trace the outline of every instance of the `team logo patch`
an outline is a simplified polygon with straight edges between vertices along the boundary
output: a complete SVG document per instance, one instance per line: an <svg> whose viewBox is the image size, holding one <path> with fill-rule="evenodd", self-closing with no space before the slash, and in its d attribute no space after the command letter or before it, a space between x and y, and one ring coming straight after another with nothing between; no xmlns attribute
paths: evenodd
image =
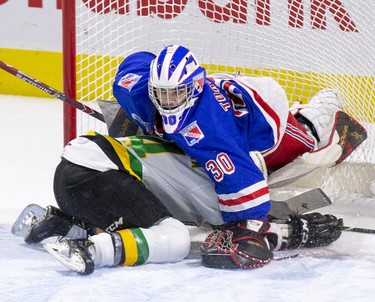
<svg viewBox="0 0 375 302"><path fill-rule="evenodd" d="M182 129L179 133L184 137L188 145L191 146L197 143L204 138L204 134L203 133L199 127L196 121L194 121L186 127Z"/></svg>
<svg viewBox="0 0 375 302"><path fill-rule="evenodd" d="M134 86L140 79L143 76L131 73L128 73L119 80L118 85L125 88L130 91Z"/></svg>
<svg viewBox="0 0 375 302"><path fill-rule="evenodd" d="M195 89L199 91L200 93L203 89L204 82L203 79L204 79L203 76L203 72L199 74L193 78L194 84L195 85Z"/></svg>

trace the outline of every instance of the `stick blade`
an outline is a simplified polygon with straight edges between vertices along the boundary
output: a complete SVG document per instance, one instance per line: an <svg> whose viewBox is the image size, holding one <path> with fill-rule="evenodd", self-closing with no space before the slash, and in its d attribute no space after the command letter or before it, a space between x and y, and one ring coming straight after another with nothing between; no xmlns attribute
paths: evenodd
<svg viewBox="0 0 375 302"><path fill-rule="evenodd" d="M324 207L328 206L332 204L332 202L328 196L320 188L316 188L308 191L284 201L271 201L271 208L269 212L269 215L275 218L284 219L288 219L290 214L302 214Z"/></svg>
<svg viewBox="0 0 375 302"><path fill-rule="evenodd" d="M117 102L101 100L97 102L103 114L108 130L108 134L113 137L122 137L134 135L137 133L138 127L133 121L125 112Z"/></svg>

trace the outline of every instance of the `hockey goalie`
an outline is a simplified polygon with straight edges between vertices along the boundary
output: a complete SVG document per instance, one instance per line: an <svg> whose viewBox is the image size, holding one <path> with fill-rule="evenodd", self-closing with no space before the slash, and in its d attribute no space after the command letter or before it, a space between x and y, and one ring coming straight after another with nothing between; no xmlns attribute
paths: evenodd
<svg viewBox="0 0 375 302"><path fill-rule="evenodd" d="M185 224L209 224L215 229L201 245L202 265L215 268L255 268L264 266L272 260L274 251L306 247L315 247L329 245L340 237L342 221L334 216L317 213L292 214L286 219L270 216L270 196L267 182L277 171L298 163L309 167L320 166L328 167L341 163L366 137L366 130L342 111L337 91L324 90L316 94L307 105L298 106L289 112L285 93L274 80L218 75L208 77L189 50L176 46L163 48L157 56L147 53L139 53L126 59L120 67L114 83L114 94L122 107L147 136L118 138L92 133L73 140L63 150L61 162L55 171L54 190L58 208L52 206L42 209L35 205L26 208L14 224L12 232L25 238L26 243L37 243L53 236L61 237L57 242L44 244L48 252L69 268L82 274L89 274L99 267L180 261L190 252L190 236Z"/></svg>

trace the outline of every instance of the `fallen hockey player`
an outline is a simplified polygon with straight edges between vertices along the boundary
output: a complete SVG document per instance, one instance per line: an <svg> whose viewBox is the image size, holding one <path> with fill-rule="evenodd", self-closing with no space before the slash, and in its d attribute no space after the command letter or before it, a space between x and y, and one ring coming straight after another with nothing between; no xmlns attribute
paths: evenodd
<svg viewBox="0 0 375 302"><path fill-rule="evenodd" d="M162 118L182 105L182 113L193 90L195 99L189 108L201 97L202 90L191 80L198 79L210 95L210 106L217 105L229 115L233 113L233 128L226 137L228 145L204 145L202 129L195 124L186 131L180 131L189 146L217 156L205 163L200 156L189 157L173 143L166 142L154 136L118 138L96 134L82 136L70 142L63 150L61 162L55 171L54 192L59 209L51 206L41 209L34 205L24 210L11 229L13 233L24 237L27 243L38 243L51 236L63 236L57 243L45 243L44 248L69 268L82 274L90 274L98 267L179 261L187 255L190 249L189 233L184 223L199 225L205 221L215 228L201 246L202 265L219 268L254 268L263 266L272 260L274 251L294 248L324 246L336 241L341 233L338 227L342 222L332 215L313 213L302 215L291 215L285 219L270 218L270 198L267 178L270 182L273 174L291 165L332 166L344 160L366 137L365 129L342 111L337 93L332 90L323 90L293 114L288 111L286 97L280 86L273 80L236 77L209 79L195 77L193 65L204 74L192 55L184 48L174 47L183 53L180 59L190 78L183 83L184 91L174 88L169 93L155 81L148 81L147 76L138 76L132 72L141 71L148 75L153 57L146 53L145 67L129 64L121 65L133 67L118 78L123 88L133 95L125 95L125 100L144 101L149 93ZM165 123L158 129L137 114L127 112L146 133L155 131L164 138L179 135ZM252 136L250 146L232 133L248 127L246 120L251 116L249 123L255 123L253 129L260 137ZM171 101L170 96L177 96L180 103L167 110L162 103ZM204 132L216 137L218 133L208 124ZM236 106L243 96L247 102L242 102L241 109ZM236 104L229 106L235 98ZM147 117L150 107L145 109ZM103 230L96 234L95 229ZM138 110L144 108L139 104ZM264 108L258 111L257 106Z"/></svg>
<svg viewBox="0 0 375 302"><path fill-rule="evenodd" d="M223 220L215 192L214 185L203 169L182 152L177 146L152 136L125 137L116 139L94 133L74 139L63 150L61 163L57 166L54 182L54 187L57 203L60 209L49 205L46 209L33 205L23 211L13 227L12 232L25 238L25 242L31 244L40 242L49 237L62 236L56 243L46 243L43 247L67 267L82 274L91 274L95 268L125 265L137 265L150 262L156 263L180 261L190 252L190 237L185 224L201 225L205 221L217 229L207 237L201 248L203 266L220 268L251 268L260 267L270 262L273 257L273 251L305 247L313 247L329 245L340 237L341 231L337 228L343 223L332 215L323 215L319 213L312 213L304 215L292 215L287 219L276 219L270 216L268 221L243 221L233 224L225 224ZM97 233L97 227L104 232Z"/></svg>
<svg viewBox="0 0 375 302"><path fill-rule="evenodd" d="M301 215L293 215L288 219L281 220L270 217L270 221L243 221L237 224L224 224L216 198L214 186L202 168L196 165L174 145L150 136L130 137L116 140L110 137L96 134L79 137L65 147L62 160L56 170L54 185L56 199L59 209L50 205L46 209L33 205L25 209L13 227L12 232L25 238L25 242L31 244L40 242L52 236L63 236L55 243L48 242L43 246L55 257L69 268L82 274L91 274L97 267L125 265L137 265L149 262L158 263L180 261L190 252L190 239L188 230L185 224L198 225L207 222L217 229L210 235L202 246L203 265L211 267L226 268L253 268L263 266L272 260L274 250L321 246L328 245L340 237L341 231L336 228L341 222L333 216L316 213ZM95 170L72 162L88 165L90 160L97 165ZM105 232L97 233L97 227ZM225 248L220 246L229 245Z"/></svg>

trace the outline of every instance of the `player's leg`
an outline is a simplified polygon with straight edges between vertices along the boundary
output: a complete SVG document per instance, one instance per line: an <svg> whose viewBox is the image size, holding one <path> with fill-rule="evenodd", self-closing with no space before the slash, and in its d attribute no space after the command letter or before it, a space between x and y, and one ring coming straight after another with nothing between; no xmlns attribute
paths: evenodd
<svg viewBox="0 0 375 302"><path fill-rule="evenodd" d="M24 237L26 243L38 243L49 237L60 236L65 236L69 233L69 238L79 238L86 235L85 230L91 230L93 226L109 231L136 226L148 227L165 217L171 216L169 212L152 193L145 188L143 184L125 172L113 171L101 172L77 165L63 159L55 170L54 189L56 200L59 207L49 206L43 208L37 205L31 205L25 208L16 221L12 229L15 235Z"/></svg>
<svg viewBox="0 0 375 302"><path fill-rule="evenodd" d="M112 170L104 172L95 171L63 160L57 169L54 184L56 199L62 211L79 219L87 222L106 231L97 235L93 235L86 239L72 240L66 238L56 243L48 243L44 246L53 256L69 268L83 274L91 274L96 267L125 265L137 265L149 262L172 262L181 260L187 255L190 249L190 238L188 230L183 223L171 217L170 213L154 195L139 181L129 174L119 171Z"/></svg>
<svg viewBox="0 0 375 302"><path fill-rule="evenodd" d="M351 154L366 138L366 129L355 120L342 111L342 105L337 91L332 89L324 89L313 96L307 105L302 105L299 111L296 115L297 119L302 123L306 122L306 125L311 124L306 128L315 129L315 135L318 141L317 147L311 152L303 154L302 158L306 163L321 166L332 166L341 162Z"/></svg>
<svg viewBox="0 0 375 302"><path fill-rule="evenodd" d="M314 134L317 139L317 141L322 143L322 140L324 140L325 133L331 132L328 128L332 128L335 115L336 111L342 110L342 106L340 102L339 96L337 91L332 89L324 89L314 95L306 105L300 105L296 107L299 109L295 115L298 121Z"/></svg>
<svg viewBox="0 0 375 302"><path fill-rule="evenodd" d="M77 165L63 159L56 170L54 181L54 187L55 197L60 209L65 213L89 224L107 231L113 231L133 227L151 227L155 222L172 215L162 204L143 184L134 177L125 172L114 170L110 170L105 172L101 172Z"/></svg>
<svg viewBox="0 0 375 302"><path fill-rule="evenodd" d="M189 233L185 225L176 219L169 217L148 228L131 228L109 233L102 233L92 236L87 239L72 240L64 239L56 243L46 243L44 246L48 252L68 268L81 274L91 274L95 269L100 267L129 266L140 265L146 263L157 263L176 262L181 260L186 257L190 250L190 238Z"/></svg>
<svg viewBox="0 0 375 302"><path fill-rule="evenodd" d="M301 125L291 113L289 113L287 121L286 129L283 137L278 147L272 153L264 157L269 172L274 171L287 164L291 162L299 156L306 152L309 152L315 149L316 143L315 138Z"/></svg>

